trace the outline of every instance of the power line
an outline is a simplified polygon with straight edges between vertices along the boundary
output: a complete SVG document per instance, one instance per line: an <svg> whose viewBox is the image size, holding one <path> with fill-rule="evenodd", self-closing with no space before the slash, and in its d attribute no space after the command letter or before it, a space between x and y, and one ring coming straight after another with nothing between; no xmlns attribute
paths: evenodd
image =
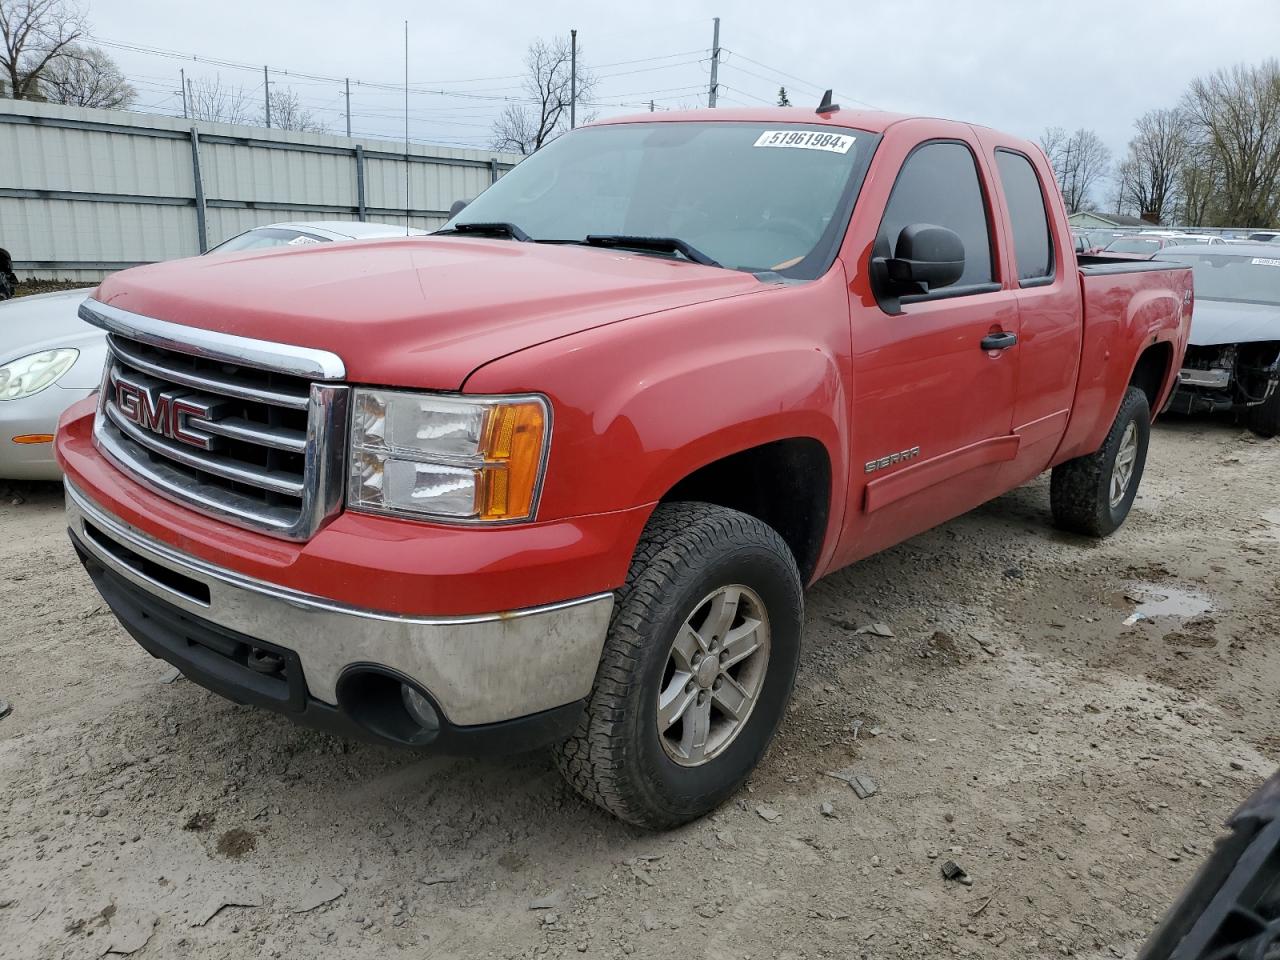
<svg viewBox="0 0 1280 960"><path fill-rule="evenodd" d="M776 105L776 103L767 99L759 97L747 91L737 87L732 87L722 84L726 89L730 89L735 92L764 104L772 106Z"/></svg>
<svg viewBox="0 0 1280 960"><path fill-rule="evenodd" d="M262 69L262 65L198 55L161 47L156 47L93 36L94 42L107 47L148 55L199 62L219 67L257 72ZM441 85L486 82L495 80L524 79L525 74L487 77L420 81L410 84L410 88L429 93L439 93L444 91L427 89ZM692 56L705 52L700 50L690 50L675 53L597 64L592 69L597 69ZM272 73L294 79L324 83L342 83L349 78L320 75L273 67ZM609 74L598 75L600 79L665 69L705 61L706 57L673 64L664 64L628 71L619 71ZM352 83L398 93L403 92L403 85L351 78ZM458 91L453 95L464 95L480 91ZM510 90L514 87L495 88L495 90Z"/></svg>
<svg viewBox="0 0 1280 960"><path fill-rule="evenodd" d="M749 57L735 50L723 48L725 52L762 68L776 75L793 81L820 93L825 92L826 88ZM873 110L883 109L864 101L846 94L840 91L834 91L835 95ZM756 77L770 82L774 82L771 78L752 73L738 66L737 69Z"/></svg>
<svg viewBox="0 0 1280 960"><path fill-rule="evenodd" d="M383 109L377 101L358 110L349 98L348 83L365 97L416 97L415 108L407 111L411 120L444 129L426 142L486 140L488 135L464 135L461 130L490 128L500 107L511 104L530 105L540 102L520 86L501 82L525 79L525 74L484 76L457 79L420 81L409 84L333 76L246 63L228 58L196 54L165 47L94 36L96 44L137 55L200 64L216 76L223 70L251 72L258 82L238 84L233 76L227 88L231 95L248 101L262 96L264 72L268 73L268 83L292 89L291 94L300 107L318 116L329 133L356 120L388 123L406 113L404 108ZM669 53L591 64L592 71L604 87L609 80L699 66L705 75L710 58L706 49L686 49ZM692 99L705 84L689 83L608 94L595 93L584 103L594 108L647 109L652 102ZM172 114L180 92L176 87L178 80L146 71L129 78L147 96L134 108ZM386 136L351 129L353 136ZM442 105L437 99L463 101L455 105ZM350 118L347 124L330 122L328 118ZM422 103L424 97L431 98L434 103Z"/></svg>

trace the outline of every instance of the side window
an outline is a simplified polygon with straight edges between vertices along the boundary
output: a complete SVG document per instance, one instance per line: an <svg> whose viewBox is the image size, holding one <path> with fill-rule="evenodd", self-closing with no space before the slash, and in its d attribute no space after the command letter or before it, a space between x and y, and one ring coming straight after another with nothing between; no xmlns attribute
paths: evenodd
<svg viewBox="0 0 1280 960"><path fill-rule="evenodd" d="M993 280L990 238L985 201L973 155L965 145L948 141L925 143L909 156L898 175L883 218L876 246L891 256L902 228L915 223L929 223L949 228L961 237L965 251L965 270L957 286L987 283Z"/></svg>
<svg viewBox="0 0 1280 960"><path fill-rule="evenodd" d="M1043 192L1034 168L1029 159L1021 154L1002 149L996 151L996 164L1010 214L1018 276L1019 280L1033 280L1052 276L1054 271L1053 250Z"/></svg>

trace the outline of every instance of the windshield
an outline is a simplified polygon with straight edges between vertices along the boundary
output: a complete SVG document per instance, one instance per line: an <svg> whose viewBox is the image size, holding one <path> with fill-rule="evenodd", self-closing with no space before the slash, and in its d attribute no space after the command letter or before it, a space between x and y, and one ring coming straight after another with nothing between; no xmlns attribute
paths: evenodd
<svg viewBox="0 0 1280 960"><path fill-rule="evenodd" d="M254 228L229 239L209 250L208 253L226 253L265 249L289 245L298 246L328 242L323 238L294 229L271 227Z"/></svg>
<svg viewBox="0 0 1280 960"><path fill-rule="evenodd" d="M581 242L590 235L677 238L722 265L751 272L776 271L797 278L813 278L828 269L847 223L854 196L879 137L859 130L797 124L716 122L654 122L587 127L560 138L521 163L456 216L443 230L466 224L513 224L536 241Z"/></svg>
<svg viewBox="0 0 1280 960"><path fill-rule="evenodd" d="M1129 253L1134 254L1154 254L1162 247L1163 243L1159 238L1149 237L1133 237L1114 240L1104 248L1105 252Z"/></svg>
<svg viewBox="0 0 1280 960"><path fill-rule="evenodd" d="M1280 305L1280 253L1275 258L1188 253L1166 254L1159 259L1188 264L1192 267L1196 300L1204 299Z"/></svg>

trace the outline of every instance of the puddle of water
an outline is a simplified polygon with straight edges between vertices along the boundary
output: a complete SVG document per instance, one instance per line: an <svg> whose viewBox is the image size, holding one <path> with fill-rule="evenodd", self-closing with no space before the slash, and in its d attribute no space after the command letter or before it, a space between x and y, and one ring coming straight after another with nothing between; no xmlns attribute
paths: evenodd
<svg viewBox="0 0 1280 960"><path fill-rule="evenodd" d="M1213 609L1213 603L1206 595L1189 589L1163 584L1156 584L1136 582L1130 585L1128 594L1136 598L1141 598L1134 612L1137 618L1171 617L1188 618L1203 614Z"/></svg>

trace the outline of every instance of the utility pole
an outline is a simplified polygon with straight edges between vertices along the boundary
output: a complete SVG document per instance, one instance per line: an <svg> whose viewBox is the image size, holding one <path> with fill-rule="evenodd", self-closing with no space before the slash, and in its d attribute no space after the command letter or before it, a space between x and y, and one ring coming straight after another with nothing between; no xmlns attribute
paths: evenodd
<svg viewBox="0 0 1280 960"><path fill-rule="evenodd" d="M264 64L264 94L265 116L265 124L267 128L271 128L271 108L269 96L269 89L268 68Z"/></svg>
<svg viewBox="0 0 1280 960"><path fill-rule="evenodd" d="M571 92L570 115L570 125L573 130L576 126L576 98L577 94L576 79L576 39L577 33L576 29L571 29Z"/></svg>
<svg viewBox="0 0 1280 960"><path fill-rule="evenodd" d="M405 51L404 76L404 124L405 174L406 237L410 235L411 219L410 186L409 127L409 24L407 19L404 23L404 47Z"/></svg>
<svg viewBox="0 0 1280 960"><path fill-rule="evenodd" d="M184 105L190 100L190 109L194 112L196 107L193 90L192 81L184 76L185 83L184 90Z"/></svg>
<svg viewBox="0 0 1280 960"><path fill-rule="evenodd" d="M346 134L349 139L352 135L351 130L350 86L350 82L348 77L345 81L346 113Z"/></svg>
<svg viewBox="0 0 1280 960"><path fill-rule="evenodd" d="M653 98L649 102L649 112L655 112L655 104Z"/></svg>
<svg viewBox="0 0 1280 960"><path fill-rule="evenodd" d="M721 51L720 46L720 18L716 17L713 21L713 41L710 74L710 82L708 100L708 108L715 108L717 99L718 75L718 69Z"/></svg>
<svg viewBox="0 0 1280 960"><path fill-rule="evenodd" d="M188 94L184 68L180 68L181 86L181 91L183 107L183 117L188 119L189 115Z"/></svg>

